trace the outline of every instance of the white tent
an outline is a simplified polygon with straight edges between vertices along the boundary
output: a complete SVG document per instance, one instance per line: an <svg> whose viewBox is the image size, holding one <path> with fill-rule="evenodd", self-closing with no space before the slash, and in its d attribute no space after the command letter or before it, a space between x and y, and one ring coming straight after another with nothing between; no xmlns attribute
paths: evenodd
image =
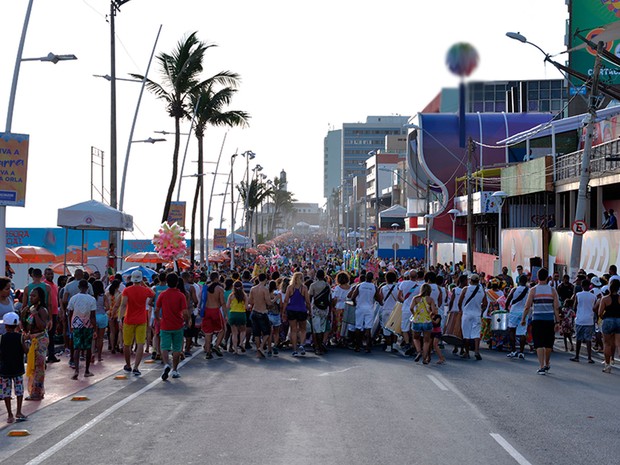
<svg viewBox="0 0 620 465"><path fill-rule="evenodd" d="M379 215L381 219L386 218L405 218L407 215L407 209L397 204L396 204L391 207L385 210L380 212Z"/></svg>
<svg viewBox="0 0 620 465"><path fill-rule="evenodd" d="M82 230L82 245L84 242L84 230L132 231L133 231L133 217L109 206L94 200L90 200L58 210L57 226L65 228L65 272L67 267L66 260L66 254L68 229ZM85 259L82 254L82 261Z"/></svg>
<svg viewBox="0 0 620 465"><path fill-rule="evenodd" d="M123 231L133 231L133 217L102 203L92 200L87 201L58 210L57 225L64 228L82 230L100 230Z"/></svg>
<svg viewBox="0 0 620 465"><path fill-rule="evenodd" d="M247 237L237 233L234 233L234 238L235 246L248 246L251 244L251 240ZM226 239L228 244L232 244L233 240L233 234L229 234Z"/></svg>

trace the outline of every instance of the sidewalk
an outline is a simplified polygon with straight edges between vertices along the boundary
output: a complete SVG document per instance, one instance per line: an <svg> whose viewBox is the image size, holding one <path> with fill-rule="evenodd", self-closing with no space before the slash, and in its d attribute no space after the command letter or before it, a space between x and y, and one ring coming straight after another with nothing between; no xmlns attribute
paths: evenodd
<svg viewBox="0 0 620 465"><path fill-rule="evenodd" d="M84 389L116 373L124 367L124 359L122 354L113 354L104 350L103 361L91 364L90 371L95 375L90 378L84 378L85 361L80 361L80 376L78 380L71 380L74 370L68 366L69 357L60 355L61 362L47 365L45 380L45 395L43 400L38 402L24 400L23 413L27 416L64 398L71 396ZM9 426L6 422L6 411L3 405L0 409L0 429ZM27 379L25 376L24 381L25 392L24 397L28 396L27 387ZM15 411L16 403L14 395L12 402L13 413Z"/></svg>

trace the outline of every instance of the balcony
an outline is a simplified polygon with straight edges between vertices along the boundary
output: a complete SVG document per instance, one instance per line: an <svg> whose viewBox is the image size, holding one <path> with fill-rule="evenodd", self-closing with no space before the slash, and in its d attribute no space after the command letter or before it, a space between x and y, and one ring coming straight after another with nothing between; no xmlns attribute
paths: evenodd
<svg viewBox="0 0 620 465"><path fill-rule="evenodd" d="M618 174L620 171L620 139L616 139L596 146L592 148L590 163L590 174L591 178L603 177L612 174ZM569 183L578 181L580 174L582 160L583 150L579 150L568 154L561 155L556 158L556 164L555 168L556 174L556 183L561 184ZM617 158L618 160L608 162L607 158Z"/></svg>

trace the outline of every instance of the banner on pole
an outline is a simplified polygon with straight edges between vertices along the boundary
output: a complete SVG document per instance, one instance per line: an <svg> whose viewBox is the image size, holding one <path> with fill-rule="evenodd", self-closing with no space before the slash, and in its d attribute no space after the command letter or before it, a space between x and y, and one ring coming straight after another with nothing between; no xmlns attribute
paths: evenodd
<svg viewBox="0 0 620 465"><path fill-rule="evenodd" d="M0 205L5 206L25 206L29 140L29 135L22 134L0 133Z"/></svg>
<svg viewBox="0 0 620 465"><path fill-rule="evenodd" d="M226 248L226 235L227 230L226 229L222 229L216 228L215 230L214 228L213 243L213 249L216 250L222 250Z"/></svg>
<svg viewBox="0 0 620 465"><path fill-rule="evenodd" d="M167 220L168 224L172 224L176 222L181 228L185 229L186 201L174 201L170 203L170 208Z"/></svg>

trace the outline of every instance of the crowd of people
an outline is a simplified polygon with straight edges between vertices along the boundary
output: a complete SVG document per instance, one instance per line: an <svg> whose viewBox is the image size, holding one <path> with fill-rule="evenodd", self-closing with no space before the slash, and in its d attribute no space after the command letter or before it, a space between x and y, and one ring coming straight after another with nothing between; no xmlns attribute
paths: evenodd
<svg viewBox="0 0 620 465"><path fill-rule="evenodd" d="M620 346L620 278L614 265L603 277L580 272L575 280L539 269L536 276L527 275L521 266L513 278L505 267L495 278L464 270L461 264L428 266L416 260L394 262L375 259L370 254L358 253L353 256L327 243L295 239L274 249L270 260L251 259L231 269L186 271L160 270L150 281L138 270L124 279L119 273L105 281L96 273L91 276L79 269L71 276L60 276L55 283L52 269L32 269L31 281L21 292L12 290L10 278L0 278L0 377L9 423L26 420L22 412L22 400L39 401L45 397L45 368L67 356L72 380L94 376L90 367L108 354L123 353L123 371L138 377L144 355L162 363L161 379L180 378L179 361L194 355L199 347L207 360L229 356L243 356L249 352L261 359L279 356L284 349L294 357L305 357L307 349L320 357L337 347L368 353L377 347L428 365L434 356L438 365L446 363L444 340L454 345L453 356L482 361L481 344L498 351L507 349L507 358L524 360L528 344L536 352L539 364L537 374L545 375L550 369L550 356L558 333L566 351L575 351L571 361L580 362L584 345L587 363L593 363L593 351L604 350L604 372L611 373L616 347ZM17 396L16 414L12 414L11 395ZM27 379L28 396L24 397L24 374ZM506 325L497 328L492 321L505 321Z"/></svg>

